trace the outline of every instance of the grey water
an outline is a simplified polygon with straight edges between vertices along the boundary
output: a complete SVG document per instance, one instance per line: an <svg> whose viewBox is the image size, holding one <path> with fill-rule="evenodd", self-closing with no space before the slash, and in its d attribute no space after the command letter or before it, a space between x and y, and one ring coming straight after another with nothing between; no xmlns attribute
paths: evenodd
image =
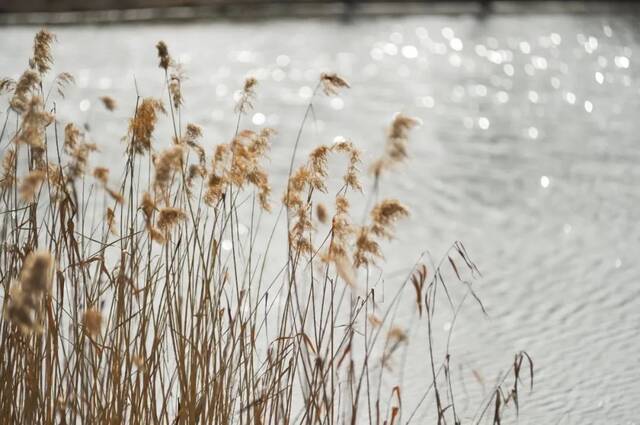
<svg viewBox="0 0 640 425"><path fill-rule="evenodd" d="M522 392L519 424L639 424L640 420L640 213L640 151L638 111L640 105L639 20L633 16L526 15L522 16L377 18L344 24L325 20L275 20L264 23L209 23L53 28L59 41L54 50L56 71L70 71L77 79L64 100L56 99L59 119L88 125L92 138L100 147L99 161L111 167L123 162L121 139L134 106L136 89L142 96L163 96L163 76L157 66L155 43L162 38L185 70L183 122L194 122L204 126L206 146L228 141L235 128L234 94L248 74L261 81L253 111L244 119L243 126L277 128L269 168L276 181L284 181L296 132L320 71L336 71L353 86L338 97L316 99L313 119L305 129L301 152L339 137L349 138L364 151L365 164L383 150L385 127L397 111L420 118L422 125L412 133L408 162L382 183L382 193L404 201L413 215L398 227L398 239L385 248L390 272L384 284L392 287L424 250L438 259L455 240L461 240L484 276L473 284L487 311L487 317L470 302L457 319L451 349L457 373L470 393L486 391L513 360L513 353L524 349L534 358L536 373L533 392ZM0 75L15 77L26 67L35 27L0 27ZM426 359L409 351L404 367L403 396L416 399L430 381L430 375L413 372ZM108 94L120 103L114 114L106 111L97 99ZM400 316L411 332L421 325L414 315ZM452 323L445 321L434 331L445 336ZM476 410L474 405L462 414L467 422Z"/></svg>

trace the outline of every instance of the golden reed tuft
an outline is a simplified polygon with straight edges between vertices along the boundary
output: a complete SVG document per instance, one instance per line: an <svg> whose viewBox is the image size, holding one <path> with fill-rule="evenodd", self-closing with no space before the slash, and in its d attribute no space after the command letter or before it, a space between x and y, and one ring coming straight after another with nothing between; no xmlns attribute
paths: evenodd
<svg viewBox="0 0 640 425"><path fill-rule="evenodd" d="M93 307L88 309L84 313L83 318L83 322L86 332L90 335L94 337L98 336L101 332L102 328L102 315L100 311Z"/></svg>
<svg viewBox="0 0 640 425"><path fill-rule="evenodd" d="M30 96L33 92L37 92L38 86L40 82L40 76L34 69L28 69L23 73L15 84L13 95L9 103L11 108L15 111L21 113L25 112L29 103Z"/></svg>
<svg viewBox="0 0 640 425"><path fill-rule="evenodd" d="M2 160L2 172L0 175L0 188L5 190L14 186L16 180L15 179L14 171L17 165L17 156L15 148L9 148L5 153L5 155Z"/></svg>
<svg viewBox="0 0 640 425"><path fill-rule="evenodd" d="M129 122L123 174L90 164L89 154L95 149L86 132L71 124L65 128L64 155L58 155L58 126L46 127L54 121L40 79L53 60L48 56L52 38L43 33L35 40L38 62L16 82L0 79L0 90L12 90L9 120L0 185L3 220L0 247L5 323L0 339L0 365L11 379L0 380L2 416L21 423L202 423L251 423L290 422L302 413L309 424L366 421L367 409L357 409L370 399L369 422L395 424L401 415L400 386L390 388L397 376L382 375L408 334L393 324L395 308L405 305L406 278L392 298L381 304L376 292L384 275L401 282L376 263L381 256L381 239L392 238L396 221L409 215L407 208L394 199L379 202L377 185L366 202L375 204L360 227L351 219L350 197L360 198L360 152L345 138L317 148L300 164L292 163L284 200L289 242L286 259L268 248L284 221L279 212L264 252L261 237L266 234L256 203L269 210L268 154L274 130L249 131L239 127L255 95L256 79L246 79L235 136L227 143L205 146L200 126L182 123L176 89L181 88L165 43L157 44L174 134L162 135L162 142L174 142L166 149L151 144L163 108L159 100L138 98L135 115ZM432 355L425 385L433 385L440 422L458 423L451 396L442 408L436 394L450 388L448 352L441 362ZM406 157L405 139L414 122L399 115L390 128L385 159L399 161ZM336 94L350 85L335 74L323 74L313 93ZM433 284L423 291L424 276L417 287L418 299L431 309L436 298ZM517 390L496 388L496 401L505 405ZM341 175L333 173L333 154L347 160ZM104 188L116 201L96 199L94 188ZM127 194L127 208L121 194L107 186L114 177L120 177L117 188ZM523 353L514 361L514 381L518 384ZM370 385L367 365L381 371ZM38 204L26 205L17 193L25 193ZM461 247L456 244L457 254L474 271ZM104 212L104 225L93 221L99 211ZM327 208L317 200L327 198L335 204ZM38 246L48 246L54 253L34 251ZM190 184L202 177L200 192ZM155 246L167 242L175 233L175 245ZM96 178L84 179L86 169ZM314 112L311 98L306 113Z"/></svg>
<svg viewBox="0 0 640 425"><path fill-rule="evenodd" d="M109 111L114 111L117 107L117 103L115 99L109 96L103 96L99 98L101 101L104 107Z"/></svg>
<svg viewBox="0 0 640 425"><path fill-rule="evenodd" d="M249 77L245 79L243 88L238 101L235 108L236 112L243 113L247 112L253 108L253 103L252 103L256 96L255 89L257 86L258 80L254 77Z"/></svg>
<svg viewBox="0 0 640 425"><path fill-rule="evenodd" d="M393 232L392 225L398 220L409 216L409 210L401 203L395 199L386 199L375 205L370 214L373 224L371 228L372 232L376 235L390 239L393 237Z"/></svg>
<svg viewBox="0 0 640 425"><path fill-rule="evenodd" d="M41 29L36 35L34 41L33 56L30 61L30 65L32 69L36 69L40 74L44 74L49 71L50 68L53 63L53 58L51 52L51 46L56 39L55 35L45 29Z"/></svg>
<svg viewBox="0 0 640 425"><path fill-rule="evenodd" d="M164 207L159 210L158 220L157 224L160 229L167 231L169 230L179 222L185 220L187 217L186 213L182 210L178 208L170 207Z"/></svg>
<svg viewBox="0 0 640 425"><path fill-rule="evenodd" d="M17 326L24 333L39 332L43 329L38 318L41 308L41 300L50 291L54 262L53 257L49 251L36 251L30 253L25 260L18 281L14 281L11 286L9 296L9 301L6 305L5 313L5 317Z"/></svg>
<svg viewBox="0 0 640 425"><path fill-rule="evenodd" d="M324 224L327 223L328 217L328 213L325 205L319 202L316 206L316 216L319 221Z"/></svg>
<svg viewBox="0 0 640 425"><path fill-rule="evenodd" d="M108 183L109 173L109 169L105 167L95 167L93 172L93 176L103 185L106 186Z"/></svg>
<svg viewBox="0 0 640 425"><path fill-rule="evenodd" d="M155 172L154 183L154 187L160 195L165 195L169 188L170 183L174 173L182 169L184 158L184 149L180 145L175 145L162 151L156 158L154 162Z"/></svg>
<svg viewBox="0 0 640 425"><path fill-rule="evenodd" d="M324 93L327 95L333 95L337 94L340 89L346 88L350 88L350 85L341 77L334 73L321 73L320 79Z"/></svg>
<svg viewBox="0 0 640 425"><path fill-rule="evenodd" d="M168 51L168 47L164 41L159 41L156 45L158 56L160 60L159 67L164 69L166 71L169 67L172 61Z"/></svg>
<svg viewBox="0 0 640 425"><path fill-rule="evenodd" d="M165 114L166 112L161 101L153 98L144 98L139 105L133 118L131 118L129 125L129 135L131 138L131 147L136 154L143 154L149 152L151 148L151 144L152 134L155 128L160 113Z"/></svg>
<svg viewBox="0 0 640 425"><path fill-rule="evenodd" d="M370 168L370 172L378 179L383 172L400 163L408 157L407 150L409 131L419 124L419 120L399 113L395 116L387 132L387 139L384 152L382 156L374 162Z"/></svg>
<svg viewBox="0 0 640 425"><path fill-rule="evenodd" d="M28 255L24 263L20 276L20 282L22 289L29 293L34 293L41 294L46 293L49 289L51 282L54 262L51 253L47 251L35 251Z"/></svg>
<svg viewBox="0 0 640 425"><path fill-rule="evenodd" d="M25 176L23 179L19 189L21 198L26 201L30 202L34 200L35 196L39 189L46 176L46 174L43 170L35 169Z"/></svg>

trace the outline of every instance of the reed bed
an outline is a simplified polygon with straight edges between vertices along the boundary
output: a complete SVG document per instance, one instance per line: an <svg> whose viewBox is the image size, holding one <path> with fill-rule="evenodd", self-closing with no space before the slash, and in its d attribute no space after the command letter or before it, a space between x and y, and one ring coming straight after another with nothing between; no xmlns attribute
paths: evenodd
<svg viewBox="0 0 640 425"><path fill-rule="evenodd" d="M476 410L460 412L449 350L435 350L431 329L437 303L455 319L466 298L483 308L472 286L479 272L461 242L454 242L438 262L421 256L404 278L395 278L393 295L380 304L373 284L384 272L383 246L394 238L394 226L411 213L398 199L379 199L379 182L407 163L409 135L418 120L398 114L389 127L386 146L379 159L366 167L354 142L341 140L314 148L306 158L298 154L304 128L318 96L336 96L350 87L338 74L322 73L304 115L292 151L287 184L276 192L271 189L268 152L275 129L242 130L243 115L251 109L260 84L248 77L238 96L236 130L228 143L212 145L199 125L183 122L182 72L162 40L156 46L165 91L154 98L138 96L122 142L124 168L118 171L91 164L98 148L79 124L59 122L55 111L73 77L65 72L52 78L54 35L43 29L35 36L33 53L26 70L17 80L0 79L0 93L8 103L0 137L2 160L0 175L0 276L3 313L0 323L0 422L16 424L393 424L408 423L501 423L506 412L517 411L522 387L533 386L533 364L526 352L517 352L508 371L500 375ZM410 305L428 335L422 360L429 371L415 403L408 405L398 372L402 351L414 342L394 319L399 305ZM156 135L156 125L165 119L172 134ZM329 168L336 164L343 168L340 179L329 179ZM110 112L119 106L113 98L102 97L103 106ZM366 206L364 212L352 210L353 199ZM451 296L453 286L463 289L463 298ZM172 139L169 147L159 148L158 139ZM263 217L276 217L273 226L265 227ZM372 189L362 191L366 180Z"/></svg>

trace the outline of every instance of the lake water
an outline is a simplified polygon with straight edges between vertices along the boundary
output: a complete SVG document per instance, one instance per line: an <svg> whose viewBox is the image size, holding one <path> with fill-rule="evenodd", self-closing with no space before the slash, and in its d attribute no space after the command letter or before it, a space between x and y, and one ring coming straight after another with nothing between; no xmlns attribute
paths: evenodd
<svg viewBox="0 0 640 425"><path fill-rule="evenodd" d="M640 140L640 81L638 19L634 17L529 15L487 17L422 17L357 20L350 24L312 20L233 24L229 23L54 28L59 41L54 51L57 71L69 70L78 82L59 106L59 118L89 123L92 137L101 147L101 160L111 165L121 162L121 139L135 102L134 77L142 96L162 96L162 75L157 67L155 43L162 38L186 70L184 120L203 125L208 146L228 140L234 129L233 94L248 73L260 79L258 100L244 123L248 126L270 125L280 131L272 150L270 171L281 184L287 173L289 154L309 95L321 70L333 70L344 76L353 87L338 98L320 98L315 104L315 121L305 130L302 151L340 136L351 138L371 160L383 149L385 127L397 110L420 118L424 124L412 134L408 165L383 182L382 193L402 199L412 209L412 217L398 228L398 240L387 248L388 266L386 285L393 285L424 249L438 259L453 241L461 240L484 275L475 286L487 309L488 318L470 303L457 320L451 351L459 374L469 392L483 391L472 370L490 386L499 371L508 368L514 351L527 350L536 362L536 383L532 394L522 393L519 424L640 424L640 266L636 256L640 254ZM0 28L0 76L17 76L26 65L35 28ZM408 353L403 396L415 399L430 377L412 372L413 365L425 364L424 356ZM112 117L97 101L103 94L115 97L121 106ZM400 314L413 335L420 335L416 316ZM476 410L473 405L462 415L467 421ZM435 331L446 336L446 322Z"/></svg>

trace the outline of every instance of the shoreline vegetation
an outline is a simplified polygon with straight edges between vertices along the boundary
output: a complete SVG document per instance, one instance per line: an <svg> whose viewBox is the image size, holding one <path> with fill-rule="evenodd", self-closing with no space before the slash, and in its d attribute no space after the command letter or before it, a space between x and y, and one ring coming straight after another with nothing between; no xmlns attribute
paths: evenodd
<svg viewBox="0 0 640 425"><path fill-rule="evenodd" d="M452 324L467 298L485 310L472 285L481 274L461 242L455 242L437 262L421 256L406 277L394 279L395 294L383 304L378 301L373 283L384 273L383 245L394 238L394 226L411 213L398 199L378 199L379 182L407 163L409 134L419 120L398 113L389 127L385 149L377 160L365 168L355 143L345 139L317 147L304 159L298 152L304 128L318 96L337 96L350 85L336 73L321 74L292 147L287 184L281 194L271 190L267 155L276 131L267 127L257 131L242 129L244 114L251 110L259 85L255 78L247 77L238 97L236 130L230 142L213 146L197 124L183 123L182 70L161 40L156 46L165 92L153 98L138 95L122 145L126 163L118 180L108 168L91 165L98 147L78 125L57 121L56 106L74 77L66 72L56 75L48 88L45 79L52 69L55 35L43 29L37 33L29 66L17 80L0 79L0 96L8 101L0 133L0 235L0 293L4 313L0 322L0 414L8 424L377 424L424 423L425 418L439 424L499 423L518 413L521 394L533 387L533 361L521 350L471 413L456 404L458 390L449 349L452 325L444 348L436 350L432 330L436 307L450 315ZM424 348L425 383L411 406L399 377L404 350L414 342ZM393 317L402 302L414 308L418 325L426 330L426 341L413 341ZM366 197L365 218L359 223L351 218L363 215L351 207L353 197ZM345 165L337 186L327 170L335 162ZM87 205L99 205L104 218L94 225ZM155 131L160 119L170 122L171 134L160 136ZM117 100L104 96L101 103L109 112L118 107ZM273 229L261 226L263 215L277 215ZM364 175L365 169L373 188L363 195ZM170 147L158 148L157 139L171 138ZM241 217L248 217L250 225L242 230ZM454 296L452 287L462 288L462 296ZM274 277L268 273L281 258ZM331 202L318 201L319 194Z"/></svg>

